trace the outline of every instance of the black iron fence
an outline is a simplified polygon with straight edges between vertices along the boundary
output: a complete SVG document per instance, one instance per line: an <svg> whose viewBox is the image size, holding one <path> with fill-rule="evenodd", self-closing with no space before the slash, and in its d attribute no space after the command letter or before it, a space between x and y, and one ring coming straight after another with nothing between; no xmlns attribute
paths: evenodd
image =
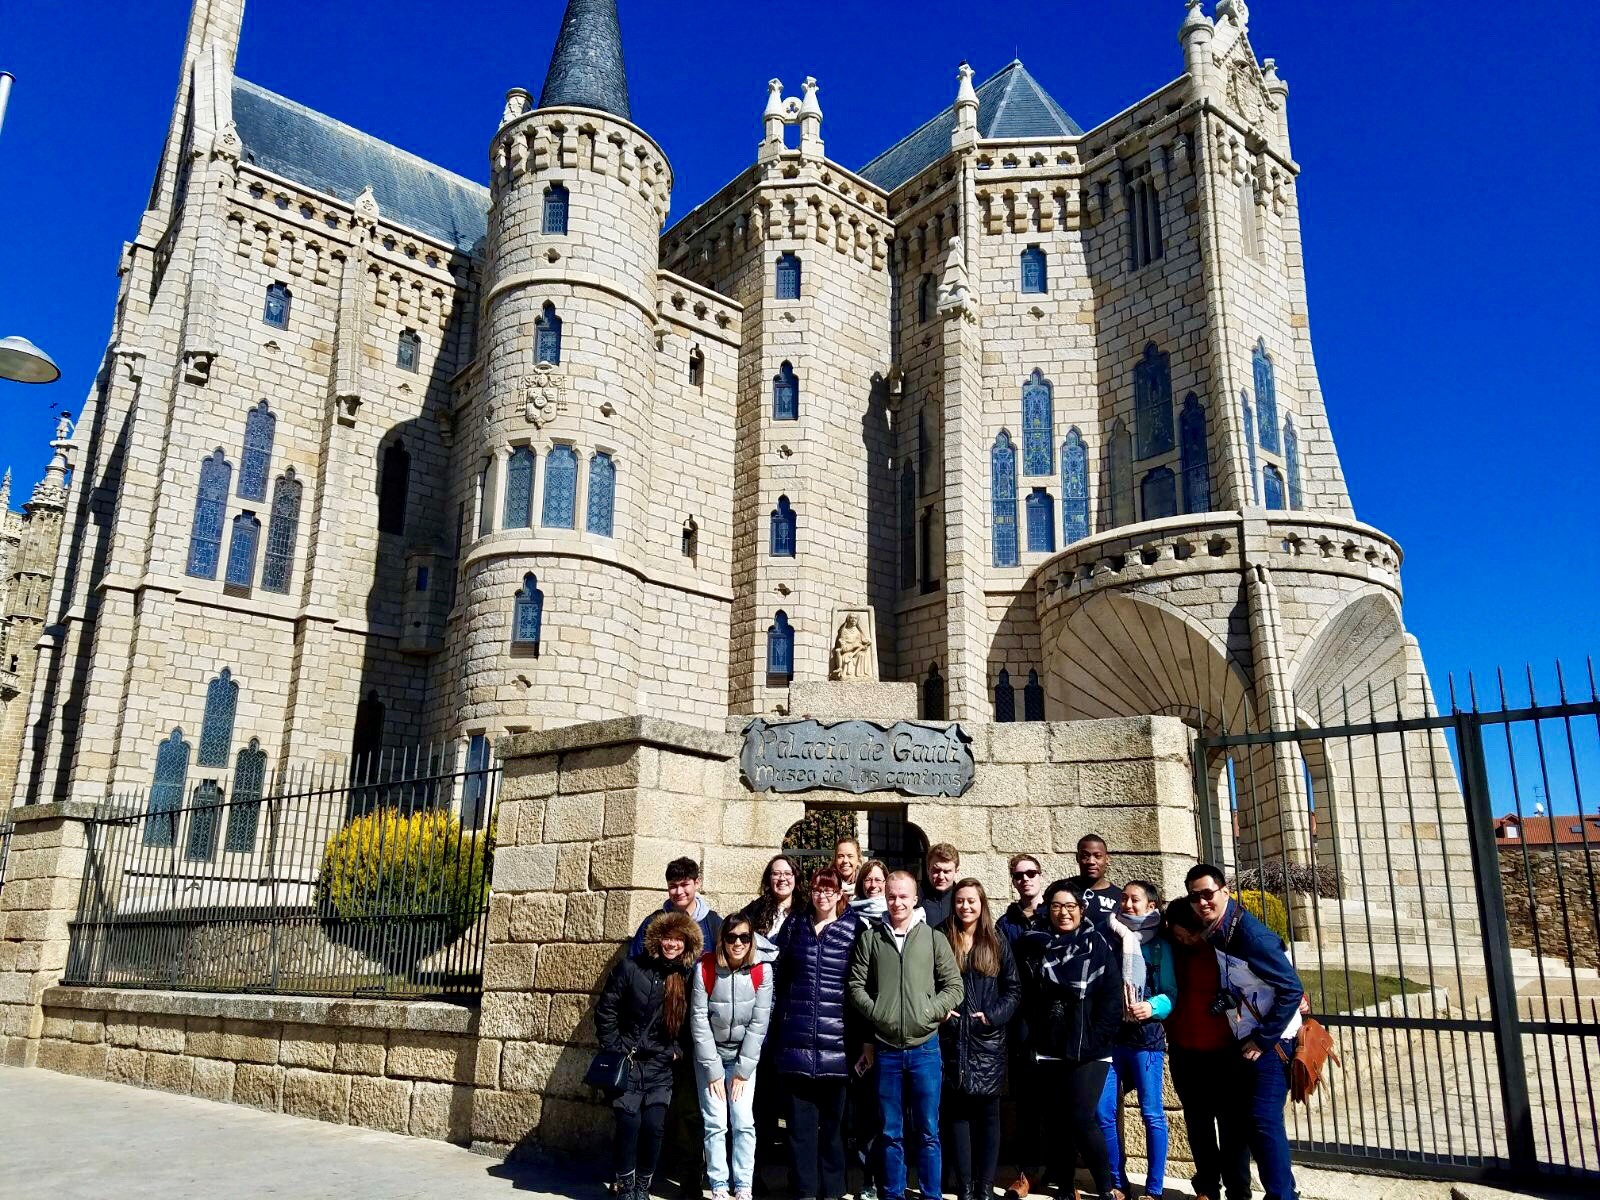
<svg viewBox="0 0 1600 1200"><path fill-rule="evenodd" d="M1499 678L1489 705L1473 683L1440 714L1420 681L1398 678L1296 713L1293 727L1210 733L1195 744L1194 771L1203 852L1230 873L1235 895L1285 937L1318 1017L1331 1029L1340 1058L1312 1106L1291 1108L1291 1131L1298 1153L1311 1161L1437 1176L1600 1181L1600 813L1600 701L1591 667L1576 699L1558 669L1553 697L1539 698L1530 673L1512 689Z"/></svg>
<svg viewBox="0 0 1600 1200"><path fill-rule="evenodd" d="M0 892L4 889L10 847L15 825L9 822L0 822Z"/></svg>
<svg viewBox="0 0 1600 1200"><path fill-rule="evenodd" d="M499 766L488 762L458 766L453 746L378 754L354 769L339 763L292 768L271 779L204 778L180 806L159 792L114 797L89 825L86 873L63 982L83 985L345 996L475 996L481 989Z"/></svg>

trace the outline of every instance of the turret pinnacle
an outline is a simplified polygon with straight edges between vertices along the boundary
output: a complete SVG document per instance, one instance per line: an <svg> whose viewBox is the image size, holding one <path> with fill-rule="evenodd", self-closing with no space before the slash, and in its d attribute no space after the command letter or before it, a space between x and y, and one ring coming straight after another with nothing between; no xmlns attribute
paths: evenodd
<svg viewBox="0 0 1600 1200"><path fill-rule="evenodd" d="M539 107L583 107L601 110L631 120L630 105L616 0L569 0L540 97Z"/></svg>

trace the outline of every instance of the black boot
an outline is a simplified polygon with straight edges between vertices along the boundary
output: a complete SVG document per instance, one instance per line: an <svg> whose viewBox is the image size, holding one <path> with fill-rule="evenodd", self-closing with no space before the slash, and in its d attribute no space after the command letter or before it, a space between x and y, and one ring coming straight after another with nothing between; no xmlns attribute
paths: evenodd
<svg viewBox="0 0 1600 1200"><path fill-rule="evenodd" d="M625 1174L619 1174L609 1189L615 1200L633 1200L635 1173L630 1172Z"/></svg>
<svg viewBox="0 0 1600 1200"><path fill-rule="evenodd" d="M650 1200L650 1192L653 1174L640 1173L636 1176L632 1200Z"/></svg>

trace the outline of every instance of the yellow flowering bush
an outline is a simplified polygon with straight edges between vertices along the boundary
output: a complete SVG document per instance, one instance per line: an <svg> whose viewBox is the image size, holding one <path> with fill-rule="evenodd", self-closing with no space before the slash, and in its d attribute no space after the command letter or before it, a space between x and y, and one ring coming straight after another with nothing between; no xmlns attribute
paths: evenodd
<svg viewBox="0 0 1600 1200"><path fill-rule="evenodd" d="M1278 897L1268 892L1247 889L1236 892L1236 898L1242 907L1260 920L1286 944L1289 940L1288 918L1284 904Z"/></svg>

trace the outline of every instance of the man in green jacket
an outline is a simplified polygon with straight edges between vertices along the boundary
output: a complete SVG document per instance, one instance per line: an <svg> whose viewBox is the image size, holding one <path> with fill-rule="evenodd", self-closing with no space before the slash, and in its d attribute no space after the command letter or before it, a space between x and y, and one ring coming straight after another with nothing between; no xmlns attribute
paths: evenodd
<svg viewBox="0 0 1600 1200"><path fill-rule="evenodd" d="M941 1023L960 1006L965 990L948 938L928 926L917 904L917 881L906 871L895 871L887 880L887 920L866 926L853 947L848 982L850 1007L871 1027L873 1037L856 1068L861 1072L877 1065L878 1097L882 1117L885 1191L882 1200L906 1200L905 1122L910 1120L921 1194L935 1200L941 1195L942 1168L938 1110L942 1072L937 1032Z"/></svg>

